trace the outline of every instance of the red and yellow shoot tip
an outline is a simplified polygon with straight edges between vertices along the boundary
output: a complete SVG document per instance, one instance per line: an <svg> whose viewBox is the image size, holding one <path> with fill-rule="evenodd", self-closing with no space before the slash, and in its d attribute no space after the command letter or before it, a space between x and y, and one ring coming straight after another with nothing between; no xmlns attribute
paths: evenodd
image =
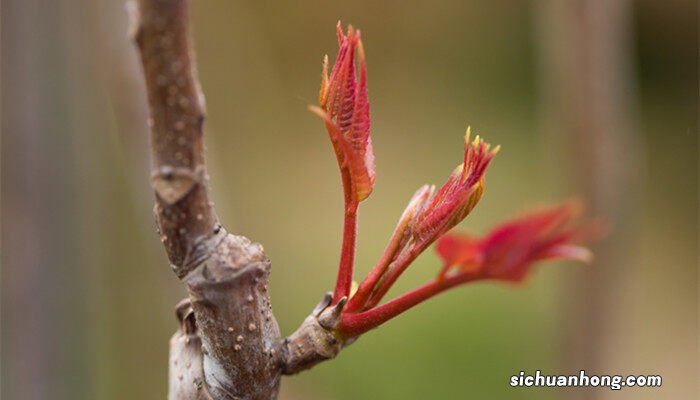
<svg viewBox="0 0 700 400"><path fill-rule="evenodd" d="M493 149L477 135L473 142L470 142L471 131L468 127L465 137L465 143L464 162L456 167L446 182L437 192L418 216L413 229L416 240L429 244L463 220L474 208L482 196L484 189L484 176L486 169L501 147L497 146Z"/></svg>
<svg viewBox="0 0 700 400"><path fill-rule="evenodd" d="M312 106L311 110L323 119L334 148L343 179L346 196L351 196L348 201L361 202L371 194L375 180L375 163L370 131L370 116L367 89L367 70L364 51L360 37L360 31L355 31L352 26L348 26L348 34L344 35L339 21L337 27L339 43L339 52L329 78L328 73L328 56L324 57L321 88L319 95L319 107ZM355 63L355 56L357 56L357 74Z"/></svg>

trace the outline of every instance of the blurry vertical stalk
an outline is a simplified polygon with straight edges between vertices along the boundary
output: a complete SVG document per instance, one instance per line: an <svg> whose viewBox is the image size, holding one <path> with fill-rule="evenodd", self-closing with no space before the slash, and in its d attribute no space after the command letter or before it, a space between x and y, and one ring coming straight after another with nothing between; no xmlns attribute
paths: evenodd
<svg viewBox="0 0 700 400"><path fill-rule="evenodd" d="M2 253L2 398L26 400L84 398L87 385L82 364L85 335L83 327L85 306L80 300L84 291L82 275L73 272L80 269L80 243L77 195L78 174L74 160L75 135L71 131L71 121L65 116L69 113L66 62L61 34L60 2L25 1L3 2L2 19Z"/></svg>
<svg viewBox="0 0 700 400"><path fill-rule="evenodd" d="M622 309L618 298L624 291L625 277L633 276L638 265L635 261L636 225L640 206L642 165L640 161L641 149L640 136L635 124L634 99L636 80L633 68L631 19L632 15L631 2L627 0L606 1L584 0L539 0L535 14L540 52L540 76L543 112L542 117L547 131L561 136L556 139L556 144L564 148L563 155L569 163L573 183L591 206L592 215L601 215L612 229L612 234L595 249L596 260L592 268L573 271L566 291L568 299L564 320L565 339L560 353L564 359L563 371L572 373L584 369L601 373L610 365L611 357L624 356L614 350L614 345L632 332L635 325L620 325ZM583 399L604 398L604 391L569 391L570 398Z"/></svg>

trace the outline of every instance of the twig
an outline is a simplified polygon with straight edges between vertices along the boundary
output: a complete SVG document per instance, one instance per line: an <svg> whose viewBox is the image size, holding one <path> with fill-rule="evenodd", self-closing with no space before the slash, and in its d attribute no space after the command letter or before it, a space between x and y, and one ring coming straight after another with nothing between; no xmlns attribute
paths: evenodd
<svg viewBox="0 0 700 400"><path fill-rule="evenodd" d="M282 368L281 355L282 342L276 321L272 315L267 287L270 264L261 247L242 237L229 234L220 225L209 198L203 140L204 102L196 75L189 24L189 0L140 0L137 5L131 4L133 23L132 35L141 55L150 111L152 162L151 184L156 194L155 213L160 236L174 271L187 287L191 300L180 308L182 327L171 343L171 372L169 400L192 399L192 386L202 398L225 399L274 399L277 395ZM196 337L201 339L201 345L194 346ZM182 344L183 336L188 343Z"/></svg>

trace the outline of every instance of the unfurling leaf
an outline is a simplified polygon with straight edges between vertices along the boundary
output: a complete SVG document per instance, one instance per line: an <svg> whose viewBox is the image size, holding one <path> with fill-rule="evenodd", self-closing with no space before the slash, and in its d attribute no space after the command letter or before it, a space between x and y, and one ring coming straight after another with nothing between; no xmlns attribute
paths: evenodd
<svg viewBox="0 0 700 400"><path fill-rule="evenodd" d="M321 89L319 95L319 107L309 108L324 120L329 135L340 167L346 193L351 193L353 201L359 202L365 199L371 194L375 179L375 162L370 133L370 118L367 91L367 71L364 51L360 37L360 32L349 26L347 35L343 35L339 21L337 28L340 49L329 78L328 73L328 56L324 57ZM355 69L355 55L357 55L357 75Z"/></svg>
<svg viewBox="0 0 700 400"><path fill-rule="evenodd" d="M473 274L475 279L493 279L513 281L521 281L531 269L534 263L538 261L554 259L564 259L588 262L593 257L589 250L573 243L584 238L590 226L576 221L581 208L575 203L569 202L558 206L543 210L503 223L481 238L455 234L443 236L437 243L437 251L445 266L444 273L464 273Z"/></svg>

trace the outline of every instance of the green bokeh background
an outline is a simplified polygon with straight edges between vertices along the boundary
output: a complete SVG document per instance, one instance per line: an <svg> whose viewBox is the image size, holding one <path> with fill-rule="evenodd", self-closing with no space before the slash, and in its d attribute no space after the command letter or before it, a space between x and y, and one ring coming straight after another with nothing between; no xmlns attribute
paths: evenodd
<svg viewBox="0 0 700 400"><path fill-rule="evenodd" d="M486 192L478 208L459 228L478 233L529 206L559 201L578 194L588 201L573 172L578 154L565 146L566 130L557 126L544 97L539 14L551 1L416 1L292 2L199 0L192 3L199 74L207 102L206 140L213 194L220 217L229 230L262 243L273 263L270 289L275 313L284 334L291 333L334 282L342 229L342 194L336 163L322 124L305 109L316 100L323 54L336 55L335 22L340 19L361 29L368 59L372 128L377 164L375 193L361 206L357 260L359 279L379 256L406 201L422 183L441 183L462 157L462 136L467 125L503 149L488 171ZM165 399L167 343L176 326L172 307L186 293L168 266L152 221L145 102L140 66L126 35L128 23L121 1L72 0L48 2L2 1L2 397L6 399ZM610 231L609 243L623 243L615 265L548 264L520 287L482 283L443 294L362 337L333 361L283 381L282 399L430 399L693 398L697 394L698 99L697 2L640 0L627 2L630 42L629 100L637 160L634 175L640 186L628 196L635 212L624 217L634 228ZM606 319L595 321L605 343L586 351L598 355L595 373L662 374L663 389L607 390L510 388L508 378L521 371L569 374L581 369L569 344L573 335L587 335L587 322L574 314L591 300L575 290L577 281L600 267L611 270ZM413 265L391 293L398 294L434 276L439 262L430 250ZM614 162L625 163L626 154L614 154Z"/></svg>

